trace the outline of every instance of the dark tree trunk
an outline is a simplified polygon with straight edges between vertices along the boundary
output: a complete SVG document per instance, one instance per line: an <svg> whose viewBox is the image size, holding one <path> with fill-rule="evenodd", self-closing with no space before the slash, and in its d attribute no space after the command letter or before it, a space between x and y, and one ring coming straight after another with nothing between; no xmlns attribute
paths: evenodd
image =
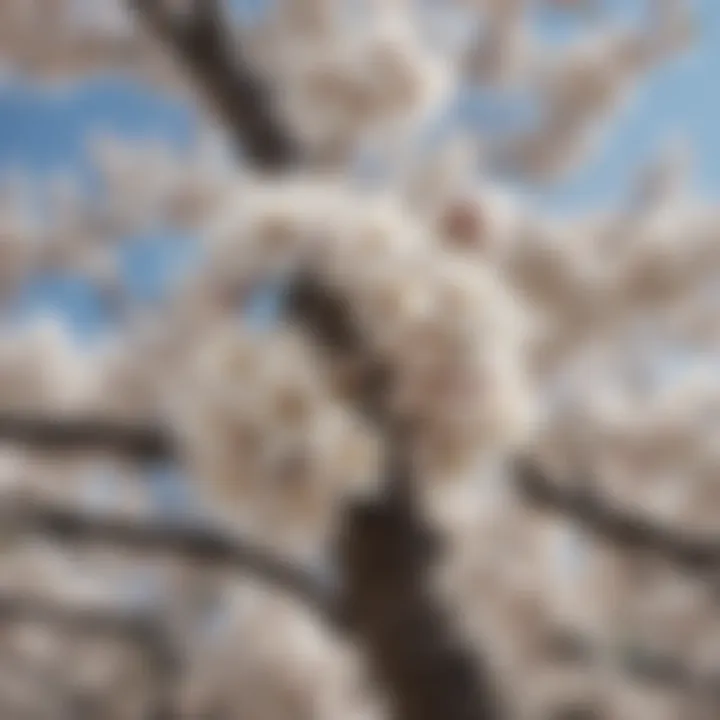
<svg viewBox="0 0 720 720"><path fill-rule="evenodd" d="M490 672L454 631L454 623L432 591L431 569L438 552L438 544L413 503L407 482L392 482L383 498L353 506L348 515L344 534L340 544L342 566L345 572L347 621L355 639L364 652L375 680L383 689L390 703L392 717L399 720L498 720L507 716L499 700L499 692Z"/></svg>

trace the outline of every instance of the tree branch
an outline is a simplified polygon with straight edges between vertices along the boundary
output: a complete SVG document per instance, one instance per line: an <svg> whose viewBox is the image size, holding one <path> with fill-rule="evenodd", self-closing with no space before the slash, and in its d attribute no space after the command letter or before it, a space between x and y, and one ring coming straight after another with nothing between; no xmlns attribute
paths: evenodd
<svg viewBox="0 0 720 720"><path fill-rule="evenodd" d="M128 637L143 640L151 638L148 631L155 627L154 621L145 614L96 605L85 606L33 595L19 595L2 592L0 596L0 622L26 622L46 624L81 633L107 635L123 639Z"/></svg>
<svg viewBox="0 0 720 720"><path fill-rule="evenodd" d="M428 591L430 562L426 545L427 533L411 500L408 483L399 482L391 468L388 479L388 496L349 510L347 532L339 551L348 580L346 617L369 654L377 674L388 690L398 720L436 719L495 718L500 716L492 684L483 669L475 666ZM160 12L158 3L136 0L137 9L157 34L182 58L221 111L239 143L245 146L251 159L260 167L278 170L291 164L299 153L270 112L267 94L249 71L237 48L233 58L226 35L221 33L216 15L181 29ZM384 428L389 424L380 409L385 374L370 357L342 303L310 279L291 290L290 308L295 316L314 329L327 349L345 356L356 354L362 357L357 393L358 404Z"/></svg>
<svg viewBox="0 0 720 720"><path fill-rule="evenodd" d="M432 559L428 553L427 528L413 504L408 482L398 481L390 467L386 496L351 508L339 552L347 583L344 599L350 627L365 648L380 682L385 684L398 720L458 720L501 717L492 680L484 667L472 662L429 590L428 573ZM270 95L221 24L216 0L196 0L193 14L186 22L170 15L159 0L131 0L140 18L192 72L199 86L213 102L250 161L263 170L285 170L299 158L298 148L272 108ZM117 543L137 549L179 552L201 559L239 566L279 585L326 609L326 595L303 572L205 530L158 526L128 525L127 521L89 518L63 511L37 508L20 519L25 527L60 540L87 540ZM650 527L640 531L601 512L593 505L584 502L559 505L595 528L634 543L658 540ZM535 502L553 501L552 493L535 492ZM687 561L692 555L687 548L677 556ZM328 314L320 304L314 308L318 316ZM324 308L332 308L332 298L326 295ZM350 322L343 328L352 336ZM375 391L370 406L375 410Z"/></svg>
<svg viewBox="0 0 720 720"><path fill-rule="evenodd" d="M213 103L233 134L234 139L254 166L273 171L286 168L299 160L300 152L289 130L284 126L273 106L271 94L253 71L238 44L224 25L221 11L217 0L193 0L189 17L176 17L163 0L130 0L131 6L141 20L193 75L197 86Z"/></svg>
<svg viewBox="0 0 720 720"><path fill-rule="evenodd" d="M145 461L172 459L174 452L174 444L169 434L159 426L90 416L71 416L67 417L33 416L26 413L0 412L0 441L9 442L47 451L74 451L101 450Z"/></svg>
<svg viewBox="0 0 720 720"><path fill-rule="evenodd" d="M635 512L615 507L590 487L564 487L549 479L538 465L532 462L522 461L516 465L516 488L524 499L540 508L548 510L576 522L599 537L618 546L629 549L651 551L677 566L694 573L712 573L720 569L720 538L696 536L688 532L663 526Z"/></svg>
<svg viewBox="0 0 720 720"><path fill-rule="evenodd" d="M609 648L599 647L593 639L571 630L564 630L556 633L551 639L550 653L553 660L585 666L591 666L609 660L612 666L629 678L644 684L661 686L685 693L696 693L715 702L720 702L720 675L716 673L701 673L679 658L661 654L639 647L615 647Z"/></svg>
<svg viewBox="0 0 720 720"><path fill-rule="evenodd" d="M346 369L346 393L351 403L378 426L387 426L387 417L383 407L390 378L389 369L377 358L368 353L367 342L353 321L352 310L346 302L311 273L298 272L285 291L285 315L291 321L296 323L311 334L336 364Z"/></svg>
<svg viewBox="0 0 720 720"><path fill-rule="evenodd" d="M480 653L473 654L457 632L450 616L433 593L430 573L440 548L438 538L416 506L407 447L403 431L388 414L384 403L389 376L384 364L368 352L367 344L353 321L351 311L343 299L311 275L299 275L291 285L287 298L287 315L309 329L336 363L353 359L357 375L351 401L384 433L389 456L381 496L349 506L338 546L338 563L344 574L343 617L363 649L378 683L385 689L394 719L400 720L497 720L506 716L498 685Z"/></svg>
<svg viewBox="0 0 720 720"><path fill-rule="evenodd" d="M335 596L330 586L318 572L302 567L263 548L248 539L206 525L162 521L158 519L144 520L97 514L35 502L9 503L2 519L12 530L50 539L60 543L110 546L146 553L164 554L216 565L243 572L293 595L331 622L336 618Z"/></svg>
<svg viewBox="0 0 720 720"><path fill-rule="evenodd" d="M709 572L720 567L720 537L704 537L660 525L635 512L614 506L588 487L565 487L548 478L536 463L521 460L516 466L516 488L524 499L541 508L555 512L580 523L600 537L620 546L651 551L692 572ZM169 435L156 425L109 420L101 417L35 417L5 412L0 414L0 441L12 442L45 451L103 450L144 461L171 460L174 456L174 445ZM382 388L378 374L372 378Z"/></svg>
<svg viewBox="0 0 720 720"><path fill-rule="evenodd" d="M345 609L350 627L366 653L377 681L386 691L393 717L405 720L495 720L506 717L498 686L482 655L473 653L458 633L452 619L434 594L430 575L437 552L437 540L416 507L404 478L388 478L386 494L378 499L354 505L349 510L345 534L340 543L341 565L345 573ZM403 472L402 468L396 467L390 470Z"/></svg>

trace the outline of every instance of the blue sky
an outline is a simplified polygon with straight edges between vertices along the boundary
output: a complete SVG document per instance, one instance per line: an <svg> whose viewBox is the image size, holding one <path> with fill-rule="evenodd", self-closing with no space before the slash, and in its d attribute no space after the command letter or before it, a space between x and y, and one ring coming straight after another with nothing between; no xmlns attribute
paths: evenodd
<svg viewBox="0 0 720 720"><path fill-rule="evenodd" d="M720 196L720 55L720 0L696 0L699 40L696 50L654 75L630 110L619 121L608 146L580 175L558 192L569 197L593 200L606 198L619 191L628 172L651 153L664 138L675 136L689 139L696 152L698 189L715 197ZM114 132L127 136L157 136L183 143L192 135L193 119L191 114L148 92L143 92L122 83L96 82L82 90L65 93L44 93L20 84L0 86L0 172L19 168L40 172L84 167L84 146L89 131Z"/></svg>
<svg viewBox="0 0 720 720"><path fill-rule="evenodd" d="M630 109L619 120L605 148L578 176L546 196L549 202L560 207L601 204L623 195L629 174L667 139L675 137L687 140L694 150L697 190L716 200L720 195L720 0L695 0L699 41L692 52L654 74ZM191 110L173 105L170 101L126 83L96 81L78 90L48 92L20 83L0 83L0 177L5 171L20 170L36 174L58 171L87 170L86 142L90 133L113 133L128 137L161 137L182 145L192 137L196 122ZM128 274L138 292L152 294L152 286L172 263L173 247L166 238L150 238L130 248L126 258ZM35 305L68 309L88 328L102 322L85 289L62 282L40 284L32 294ZM626 9L632 6L634 0L609 0Z"/></svg>
<svg viewBox="0 0 720 720"><path fill-rule="evenodd" d="M0 171L22 169L35 173L85 169L85 151L89 133L114 133L126 137L151 137L166 138L182 144L191 137L194 125L192 115L187 109L133 85L129 82L96 80L76 89L48 91L19 82L7 83L0 87Z"/></svg>
<svg viewBox="0 0 720 720"><path fill-rule="evenodd" d="M697 191L712 198L720 198L720 51L720 2L716 0L696 0L694 4L698 41L692 51L666 65L652 76L634 103L619 119L606 147L582 172L579 178L574 178L560 191L564 195L591 203L601 202L622 193L625 181L632 169L649 157L667 139L678 138L690 145L694 154L694 171ZM631 5L631 0L613 0L617 4Z"/></svg>

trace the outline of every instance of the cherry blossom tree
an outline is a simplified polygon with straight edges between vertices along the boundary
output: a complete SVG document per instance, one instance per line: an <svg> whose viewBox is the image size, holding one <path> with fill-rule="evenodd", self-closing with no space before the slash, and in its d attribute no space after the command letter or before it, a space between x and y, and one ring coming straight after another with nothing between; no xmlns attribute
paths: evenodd
<svg viewBox="0 0 720 720"><path fill-rule="evenodd" d="M712 718L720 712L720 626L716 603L720 537L712 534L720 500L716 435L720 404L715 311L720 245L718 209L689 192L686 155L674 146L638 174L627 201L599 212L557 217L524 192L569 177L600 150L613 121L654 72L692 45L693 17L683 0L649 0L640 22L621 22L603 2L504 0L92 0L7 0L0 5L0 55L6 73L48 89L116 74L198 111L200 129L190 148L97 137L88 144L98 188L89 194L72 175L26 185L9 176L0 193L0 288L4 314L0 339L0 506L4 542L0 559L0 706L4 718L420 719ZM59 321L18 321L15 310L25 287L54 273L68 274L93 292L108 321L98 340L78 342ZM154 305L141 302L129 286L118 258L127 238L148 231L192 236L198 257ZM498 132L467 122L462 104L483 95L521 100ZM579 28L571 42L552 42L542 35L539 14L572 14ZM156 508L151 490L159 475L189 500L180 519ZM256 300L273 298L271 317L256 319Z"/></svg>

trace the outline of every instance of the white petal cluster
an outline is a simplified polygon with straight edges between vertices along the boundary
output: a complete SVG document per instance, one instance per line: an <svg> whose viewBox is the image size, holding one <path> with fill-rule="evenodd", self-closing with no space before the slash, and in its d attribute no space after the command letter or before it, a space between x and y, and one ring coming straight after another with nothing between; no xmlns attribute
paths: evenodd
<svg viewBox="0 0 720 720"><path fill-rule="evenodd" d="M221 631L212 638L191 659L183 706L189 717L203 717L211 710L226 709L230 712L270 720L280 720L289 717L311 720L333 720L340 717L352 720L381 720L387 716L363 674L360 659L354 649L332 638L319 624L282 598L254 587L236 589Z"/></svg>
<svg viewBox="0 0 720 720"><path fill-rule="evenodd" d="M14 329L7 329L0 339L0 384L4 408L32 412L52 411L71 412L85 403L92 387L92 365L85 354L76 345L61 324L50 319L22 327L21 333Z"/></svg>
<svg viewBox="0 0 720 720"><path fill-rule="evenodd" d="M479 7L482 19L474 38L465 51L461 66L467 81L497 87L504 87L516 85L527 77L538 54L529 21L527 0L508 0L504 2L482 0L478 2L461 3Z"/></svg>
<svg viewBox="0 0 720 720"><path fill-rule="evenodd" d="M613 717L631 718L628 707L647 713L635 717L653 717L651 709L661 713L677 712L683 696L673 692L663 694L662 687L618 671L634 648L651 657L682 657L688 668L700 676L713 664L711 647L717 640L717 622L714 618L712 593L701 580L681 578L662 561L598 542L569 523L559 522L519 505L502 483L492 493L481 487L459 499L454 525L447 525L452 550L438 578L439 587L472 646L483 648L501 682L514 716L535 720L577 703L610 708ZM585 661L567 659L559 650L562 637L593 650Z"/></svg>
<svg viewBox="0 0 720 720"><path fill-rule="evenodd" d="M110 72L129 72L155 81L177 83L177 73L155 43L137 29L127 5L121 0L6 0L0 8L0 61L6 73L57 83L75 82L79 76Z"/></svg>
<svg viewBox="0 0 720 720"><path fill-rule="evenodd" d="M108 240L114 230L98 207L92 207L76 178L63 175L52 176L47 180L31 184L24 177L7 174L2 179L3 185L0 191L0 251L2 255L2 270L0 276L0 293L5 301L12 299L28 282L47 272L57 272L84 279L105 289L116 286L118 281L118 269Z"/></svg>
<svg viewBox="0 0 720 720"><path fill-rule="evenodd" d="M69 691L93 707L111 706L108 716L114 720L129 720L145 715L151 707L154 681L142 649L119 636L98 638L41 622L21 622L5 622L0 630L2 642L2 665L8 669L0 681L4 702L16 713L50 717L69 705L64 695ZM9 598L19 593L29 598L43 599L51 606L81 609L85 607L110 608L125 594L131 575L118 569L106 556L93 564L86 555L81 562L48 543L28 543L10 547L3 543L0 559L0 592ZM40 677L22 670L30 667L44 670Z"/></svg>
<svg viewBox="0 0 720 720"><path fill-rule="evenodd" d="M613 118L639 89L648 71L685 48L689 34L687 10L680 1L654 4L649 11L654 19L649 28L605 27L595 33L583 36L569 46L558 49L547 47L542 54L551 60L544 60L540 54L528 82L542 109L538 123L525 137L513 138L509 144L507 160L514 169L524 176L539 179L550 179L566 174L581 165L602 142Z"/></svg>
<svg viewBox="0 0 720 720"><path fill-rule="evenodd" d="M532 308L535 346L531 363L545 378L573 357L593 346L620 347L643 325L666 339L692 347L717 347L717 336L711 317L717 306L716 284L718 275L717 213L714 207L680 197L666 197L658 207L651 203L638 213L623 207L598 216L552 217L524 207L492 187L476 187L471 193L459 185L426 208L425 216L438 227L441 243L469 263L491 264L500 278Z"/></svg>
<svg viewBox="0 0 720 720"><path fill-rule="evenodd" d="M200 347L189 357L187 373L180 374L176 400L178 430L185 443L191 469L213 504L229 517L253 529L263 538L293 551L316 547L335 527L341 507L349 498L374 489L379 475L379 448L377 439L359 419L332 399L322 358L303 337L291 331L254 330L242 325L226 325L206 334Z"/></svg>
<svg viewBox="0 0 720 720"><path fill-rule="evenodd" d="M149 342L129 333L125 336L115 336L104 342L84 346L60 320L49 316L43 316L18 328L7 325L0 336L0 391L3 411L10 413L37 414L42 417L70 417L88 415L144 421L155 419L163 408L163 391L172 374L168 369L161 337Z"/></svg>
<svg viewBox="0 0 720 720"><path fill-rule="evenodd" d="M582 380L583 385L590 379L595 390L579 389L576 383L568 394L572 401L559 403L543 424L537 442L550 461L565 458L567 467L558 469L567 477L577 459L594 468L597 483L619 504L651 515L672 527L689 527L709 531L718 510L718 454L709 438L717 429L720 410L717 374L713 365L693 371L689 369L676 380L666 380L644 392L619 384L617 373L585 371Z"/></svg>
<svg viewBox="0 0 720 720"><path fill-rule="evenodd" d="M120 247L129 239L144 235L176 232L189 236L207 223L230 189L237 185L236 174L230 170L216 139L207 134L185 151L176 150L166 143L128 141L110 137L103 137L90 142L89 153L97 183L93 192L73 173L56 173L32 182L23 175L4 172L0 180L0 299L4 304L12 301L27 283L49 274L89 284L105 300L124 305L130 304Z"/></svg>
<svg viewBox="0 0 720 720"><path fill-rule="evenodd" d="M250 56L274 88L278 98L278 108L288 120L305 147L323 163L350 160L361 147L381 134L392 133L397 142L444 100L449 69L441 56L424 44L410 13L403 3L368 3L360 13L347 2L332 3L302 0L279 3L265 23L247 28L247 41L253 51Z"/></svg>
<svg viewBox="0 0 720 720"><path fill-rule="evenodd" d="M179 150L168 144L150 141L140 142L107 136L97 138L89 148L94 167L102 182L106 220L116 235L128 234L165 227L193 231L206 222L235 177L220 144L209 134L202 136L187 149Z"/></svg>
<svg viewBox="0 0 720 720"><path fill-rule="evenodd" d="M38 228L27 205L25 194L19 184L6 181L0 191L0 300L6 301L17 291L36 265L39 252L39 235Z"/></svg>
<svg viewBox="0 0 720 720"><path fill-rule="evenodd" d="M302 179L242 192L211 238L215 266L229 273L233 263L239 275L251 276L260 271L284 274L298 268L311 269L348 309L369 350L389 368L393 378L388 397L388 409L415 428L418 454L431 476L467 472L478 458L514 442L524 433L527 417L527 394L523 385L522 356L525 328L520 309L489 265L469 264L456 254L446 250L392 198L332 189Z"/></svg>

